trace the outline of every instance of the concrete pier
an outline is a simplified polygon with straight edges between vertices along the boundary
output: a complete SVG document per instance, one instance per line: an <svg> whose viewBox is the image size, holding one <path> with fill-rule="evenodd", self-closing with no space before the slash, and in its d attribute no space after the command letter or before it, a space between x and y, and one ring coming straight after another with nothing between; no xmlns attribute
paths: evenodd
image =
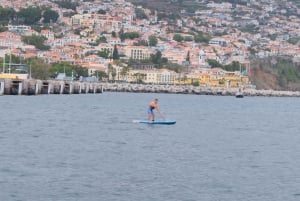
<svg viewBox="0 0 300 201"><path fill-rule="evenodd" d="M26 80L6 79L0 79L0 95L28 95L51 94L81 94L85 89L85 93L103 93L103 88L102 83L96 82L95 83L75 81L48 80L40 80L30 79Z"/></svg>
<svg viewBox="0 0 300 201"><path fill-rule="evenodd" d="M153 93L162 93L185 94L206 95L229 96L235 96L239 89L237 88L223 88L202 86L180 85L165 85L143 84L115 83L86 82L74 81L50 80L40 80L30 79L26 80L6 79L0 79L0 95L28 95L51 94L86 94L90 93L94 94L98 93L102 93L106 91L114 92ZM259 96L282 97L300 97L300 91L285 91L265 90L247 89L247 88L243 90L243 96Z"/></svg>

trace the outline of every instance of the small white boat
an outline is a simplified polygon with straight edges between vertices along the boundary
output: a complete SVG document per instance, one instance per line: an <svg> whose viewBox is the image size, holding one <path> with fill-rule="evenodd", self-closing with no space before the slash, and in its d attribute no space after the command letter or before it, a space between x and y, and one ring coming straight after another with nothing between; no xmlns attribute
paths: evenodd
<svg viewBox="0 0 300 201"><path fill-rule="evenodd" d="M243 98L244 97L243 93L241 89L239 89L239 91L235 94L236 98Z"/></svg>

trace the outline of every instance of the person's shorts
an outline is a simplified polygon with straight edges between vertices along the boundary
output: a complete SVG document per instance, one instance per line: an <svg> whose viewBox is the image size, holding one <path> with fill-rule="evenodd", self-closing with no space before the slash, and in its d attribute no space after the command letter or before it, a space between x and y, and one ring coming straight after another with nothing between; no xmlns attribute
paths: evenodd
<svg viewBox="0 0 300 201"><path fill-rule="evenodd" d="M148 115L149 114L154 114L153 109L149 108L147 110Z"/></svg>

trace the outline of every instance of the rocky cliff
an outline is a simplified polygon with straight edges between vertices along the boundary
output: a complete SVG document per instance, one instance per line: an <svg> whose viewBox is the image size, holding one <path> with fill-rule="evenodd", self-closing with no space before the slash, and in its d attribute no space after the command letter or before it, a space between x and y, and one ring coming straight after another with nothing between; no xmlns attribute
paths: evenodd
<svg viewBox="0 0 300 201"><path fill-rule="evenodd" d="M257 59L253 59L251 62L251 68L250 79L252 83L257 86L257 89L264 89L283 90L300 91L300 63L294 63L291 59L287 58L279 58L271 57L273 58Z"/></svg>

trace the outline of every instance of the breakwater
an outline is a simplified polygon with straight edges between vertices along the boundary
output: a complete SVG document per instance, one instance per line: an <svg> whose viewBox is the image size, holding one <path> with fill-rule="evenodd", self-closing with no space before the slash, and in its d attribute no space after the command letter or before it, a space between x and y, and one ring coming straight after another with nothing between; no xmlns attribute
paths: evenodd
<svg viewBox="0 0 300 201"><path fill-rule="evenodd" d="M30 79L26 80L4 79L0 79L0 95L28 95L51 94L70 94L93 93L103 93L103 87L101 83L95 82L84 82L76 81L54 80L40 80Z"/></svg>
<svg viewBox="0 0 300 201"><path fill-rule="evenodd" d="M57 80L38 80L32 79L24 80L4 79L0 79L0 95L28 95L51 94L74 94L91 93L116 92L148 93L163 93L184 94L207 95L230 96L234 96L238 93L238 88L228 88L212 87L202 86L180 85L168 85L146 84L113 83L71 81ZM243 89L243 96L259 96L282 97L300 97L300 91L287 91L265 90L258 90L250 88Z"/></svg>
<svg viewBox="0 0 300 201"><path fill-rule="evenodd" d="M202 86L180 85L147 85L143 84L111 83L103 83L104 91L119 92L130 92L137 93L141 92L146 93L164 93L185 94L208 95L230 96L234 96L238 93L238 88L226 88L210 87ZM261 96L284 97L300 97L300 91L286 91L266 90L247 89L247 88L243 90L243 96Z"/></svg>

